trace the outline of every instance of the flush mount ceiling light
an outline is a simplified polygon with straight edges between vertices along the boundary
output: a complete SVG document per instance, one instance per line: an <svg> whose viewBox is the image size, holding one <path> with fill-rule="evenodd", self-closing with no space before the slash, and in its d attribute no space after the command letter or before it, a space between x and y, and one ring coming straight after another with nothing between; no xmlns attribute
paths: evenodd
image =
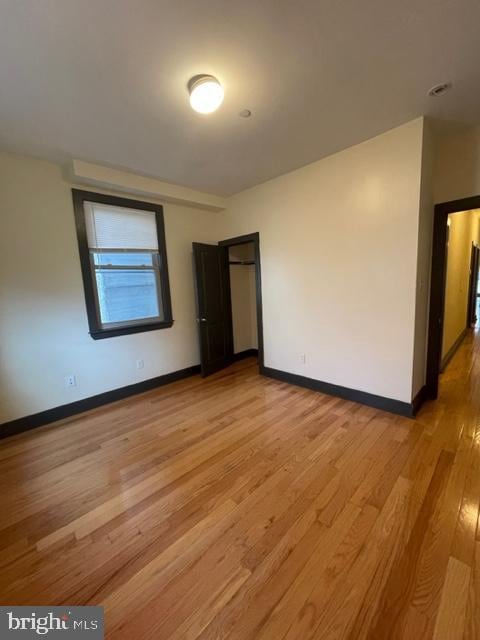
<svg viewBox="0 0 480 640"><path fill-rule="evenodd" d="M224 97L224 92L222 87L218 80L214 77L209 75L201 75L191 78L188 84L190 96L190 104L193 109L199 113L206 114L214 112L222 104Z"/></svg>
<svg viewBox="0 0 480 640"><path fill-rule="evenodd" d="M442 95L450 90L452 86L452 82L445 82L447 83L443 83L436 85L429 90L428 95L432 97L438 97Z"/></svg>

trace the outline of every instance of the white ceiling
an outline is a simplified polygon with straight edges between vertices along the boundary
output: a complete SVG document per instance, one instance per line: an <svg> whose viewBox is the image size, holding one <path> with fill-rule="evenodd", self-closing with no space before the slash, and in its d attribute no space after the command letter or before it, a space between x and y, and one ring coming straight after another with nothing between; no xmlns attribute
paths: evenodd
<svg viewBox="0 0 480 640"><path fill-rule="evenodd" d="M479 38L480 0L245 0L241 2L221 0L0 0L0 147L61 161L77 158L134 171L201 190L226 195L264 181L366 139L424 113L446 119L472 123L480 122ZM186 81L198 73L210 73L218 77L225 87L225 101L218 112L204 117L189 108ZM441 98L426 98L431 85L449 80L455 84L452 91ZM237 114L246 107L252 111L252 118L242 119Z"/></svg>

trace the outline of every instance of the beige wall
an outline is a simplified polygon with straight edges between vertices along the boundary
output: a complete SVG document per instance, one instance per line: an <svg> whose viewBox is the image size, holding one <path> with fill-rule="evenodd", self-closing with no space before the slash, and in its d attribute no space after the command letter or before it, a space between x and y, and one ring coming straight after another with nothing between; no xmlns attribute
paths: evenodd
<svg viewBox="0 0 480 640"><path fill-rule="evenodd" d="M443 125L442 129L437 131L435 138L435 166L434 189L434 199L436 203L444 202L473 196L480 195L480 127L448 126Z"/></svg>
<svg viewBox="0 0 480 640"><path fill-rule="evenodd" d="M420 190L423 138L423 119L418 119L366 142L234 196L227 207L223 238L259 231L261 244L265 362L267 366L328 382L408 402L412 399Z"/></svg>
<svg viewBox="0 0 480 640"><path fill-rule="evenodd" d="M466 327L471 253L472 242L477 243L478 237L478 212L468 212L453 213L449 217L450 223L449 234L447 268L445 299L444 326L442 348L442 358L446 356Z"/></svg>
<svg viewBox="0 0 480 640"><path fill-rule="evenodd" d="M0 350L0 423L190 366L199 362L192 273L191 241L216 241L219 213L170 204L165 205L165 223L174 323L173 328L96 341L89 336L69 183L63 179L60 167L47 162L10 154L0 154ZM73 373L77 379L77 387L66 388L63 377ZM137 359L144 359L144 369L136 369Z"/></svg>

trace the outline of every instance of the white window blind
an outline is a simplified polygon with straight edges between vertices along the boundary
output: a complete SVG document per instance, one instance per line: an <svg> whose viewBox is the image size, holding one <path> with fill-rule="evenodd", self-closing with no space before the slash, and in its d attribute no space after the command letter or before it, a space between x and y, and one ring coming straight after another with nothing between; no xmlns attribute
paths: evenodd
<svg viewBox="0 0 480 640"><path fill-rule="evenodd" d="M89 248L96 249L144 249L158 252L158 242L155 213L153 212L114 206L91 202L84 202L84 207L88 244Z"/></svg>

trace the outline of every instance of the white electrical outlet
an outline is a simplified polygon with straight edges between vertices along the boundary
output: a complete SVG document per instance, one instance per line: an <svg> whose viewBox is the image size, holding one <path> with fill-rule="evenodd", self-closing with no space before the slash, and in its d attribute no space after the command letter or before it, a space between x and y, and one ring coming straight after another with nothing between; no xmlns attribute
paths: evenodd
<svg viewBox="0 0 480 640"><path fill-rule="evenodd" d="M306 354L301 354L300 357L300 362L303 364L307 363L306 362Z"/></svg>
<svg viewBox="0 0 480 640"><path fill-rule="evenodd" d="M142 359L140 359L136 361L136 365L137 369L143 369L144 367L144 360Z"/></svg>
<svg viewBox="0 0 480 640"><path fill-rule="evenodd" d="M76 379L75 375L72 374L70 375L65 376L65 386L68 387L75 387L76 385Z"/></svg>

